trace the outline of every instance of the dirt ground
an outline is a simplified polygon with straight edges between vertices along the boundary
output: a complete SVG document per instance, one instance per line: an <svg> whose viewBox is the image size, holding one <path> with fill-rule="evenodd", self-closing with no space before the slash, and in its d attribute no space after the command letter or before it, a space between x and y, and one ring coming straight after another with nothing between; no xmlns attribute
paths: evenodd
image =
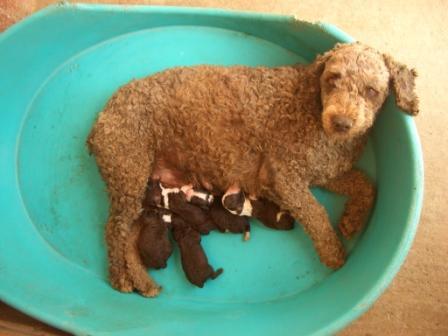
<svg viewBox="0 0 448 336"><path fill-rule="evenodd" d="M448 181L445 175L448 171L448 141L443 132L448 129L448 113L443 111L443 106L448 106L448 73L446 69L448 57L448 1L387 0L367 2L361 0L339 1L306 0L302 1L285 0L269 1L217 0L140 1L136 0L102 1L79 1L111 3L173 5L204 7L215 7L295 15L300 19L333 23L357 39L392 55L397 59L419 70L418 91L421 101L421 114L416 120L423 147L425 166L425 200L419 229L414 244L406 261L393 283L368 312L339 334L344 336L361 335L448 335L448 265L444 262L448 255L448 225L445 221L444 210L447 200ZM66 334L43 324L5 305L0 303L0 335L64 335ZM56 1L46 0L23 1L19 0L0 0L0 31L6 29L11 24L36 10Z"/></svg>

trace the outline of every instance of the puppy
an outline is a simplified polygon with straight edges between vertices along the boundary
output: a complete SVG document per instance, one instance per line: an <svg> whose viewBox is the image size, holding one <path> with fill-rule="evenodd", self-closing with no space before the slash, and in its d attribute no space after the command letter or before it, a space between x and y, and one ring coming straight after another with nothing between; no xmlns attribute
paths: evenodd
<svg viewBox="0 0 448 336"><path fill-rule="evenodd" d="M222 267L215 271L208 262L208 259L200 243L201 239L200 234L195 230L184 220L180 216L172 215L173 236L178 245L180 250L182 267L187 278L191 283L201 288L208 279L214 279L220 275L223 271Z"/></svg>

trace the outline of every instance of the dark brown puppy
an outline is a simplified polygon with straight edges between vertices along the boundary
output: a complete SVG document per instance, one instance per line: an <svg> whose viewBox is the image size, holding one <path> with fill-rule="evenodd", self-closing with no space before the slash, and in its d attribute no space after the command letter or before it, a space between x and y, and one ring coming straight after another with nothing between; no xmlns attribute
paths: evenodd
<svg viewBox="0 0 448 336"><path fill-rule="evenodd" d="M282 211L278 205L264 198L259 198L261 199L250 200L252 207L252 216L258 219L266 226L273 229L280 230L290 230L294 228L294 219L287 211Z"/></svg>
<svg viewBox="0 0 448 336"><path fill-rule="evenodd" d="M141 226L137 243L137 247L142 261L145 266L149 268L156 269L165 268L167 264L167 261L171 255L173 250L171 242L169 238L169 231L171 227L171 217L159 209L151 208L144 211L137 221L137 225Z"/></svg>
<svg viewBox="0 0 448 336"><path fill-rule="evenodd" d="M207 211L200 207L192 204L188 202L185 194L180 188L165 188L158 181L152 180L148 183L147 191L143 202L143 206L149 206L163 208L169 210L182 218L197 231L202 234L207 234L214 229L214 225L207 213ZM201 205L204 206L203 202Z"/></svg>
<svg viewBox="0 0 448 336"><path fill-rule="evenodd" d="M201 234L207 234L212 230L217 229L221 232L244 233L245 240L249 239L250 225L247 217L237 216L231 213L222 206L221 198L213 198L213 196L205 191L201 191L203 198L191 197L189 202L186 193L182 192L183 188L164 188L161 183L155 181L151 181L148 186L148 190L145 200L147 204L168 209L186 221L190 226ZM190 188L187 193L198 193L200 192ZM205 198L208 202L202 202ZM210 200L213 200L210 206ZM198 205L192 204L193 202Z"/></svg>
<svg viewBox="0 0 448 336"><path fill-rule="evenodd" d="M244 233L244 239L248 241L250 234L250 225L248 217L235 215L231 213L226 209L223 206L221 202L221 198L216 198L212 204L209 210L209 214L215 225L217 229L221 232Z"/></svg>
<svg viewBox="0 0 448 336"><path fill-rule="evenodd" d="M181 189L186 195L187 201L192 204L200 207L206 210L208 210L213 202L214 201L214 197L211 193L204 189L199 188L195 188L194 189L192 185L187 185L181 188Z"/></svg>
<svg viewBox="0 0 448 336"><path fill-rule="evenodd" d="M208 259L200 243L201 239L200 234L195 230L185 221L180 216L172 215L172 222L173 236L178 245L180 250L182 266L187 279L193 284L201 288L208 279L214 279L220 275L223 271L222 267L215 271L208 263Z"/></svg>
<svg viewBox="0 0 448 336"><path fill-rule="evenodd" d="M171 193L169 196L169 209L175 214L183 219L190 227L196 231L201 234L208 234L211 230L215 229L215 226L209 215L207 211L198 206L192 204L188 202L183 192L179 192L177 193Z"/></svg>
<svg viewBox="0 0 448 336"><path fill-rule="evenodd" d="M239 192L226 195L222 200L223 207L234 215L241 216L251 216L260 220L265 226L278 230L291 230L294 226L294 219L287 211L282 211L278 205L271 201L265 198L251 198L246 196L244 192L240 190Z"/></svg>
<svg viewBox="0 0 448 336"><path fill-rule="evenodd" d="M166 263L172 252L172 246L167 233L171 228L175 240L178 244L181 256L182 267L187 278L191 283L202 288L206 280L216 278L223 270L214 271L208 263L207 257L200 243L201 239L198 231L191 226L192 221L195 228L203 228L204 226L201 220L209 221L208 228L214 228L213 223L203 210L197 206L187 203L184 192L174 188L170 189L164 188L156 181L149 181L143 205L148 207L138 219L138 224L142 226L139 236L137 245L142 261L146 267L157 269L166 267ZM188 222L179 216L171 213L174 210L190 217ZM162 206L169 209L161 209Z"/></svg>

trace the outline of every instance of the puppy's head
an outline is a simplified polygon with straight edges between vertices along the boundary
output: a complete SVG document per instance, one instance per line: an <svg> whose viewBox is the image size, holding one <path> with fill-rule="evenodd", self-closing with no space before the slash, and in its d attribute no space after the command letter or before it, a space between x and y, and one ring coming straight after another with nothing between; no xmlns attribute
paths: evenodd
<svg viewBox="0 0 448 336"><path fill-rule="evenodd" d="M320 80L322 107L323 105L322 120L324 131L333 138L343 140L352 138L365 133L372 125L391 88L395 91L397 105L410 115L416 115L418 111L418 100L415 93L415 82L416 72L393 60L390 56L382 54L369 47L359 43L352 44L338 44L333 49L316 59L321 65L322 70Z"/></svg>
<svg viewBox="0 0 448 336"><path fill-rule="evenodd" d="M148 183L145 195L143 201L143 206L144 208L153 207L163 207L162 201L163 201L162 193L162 189L158 180L153 180L151 179Z"/></svg>

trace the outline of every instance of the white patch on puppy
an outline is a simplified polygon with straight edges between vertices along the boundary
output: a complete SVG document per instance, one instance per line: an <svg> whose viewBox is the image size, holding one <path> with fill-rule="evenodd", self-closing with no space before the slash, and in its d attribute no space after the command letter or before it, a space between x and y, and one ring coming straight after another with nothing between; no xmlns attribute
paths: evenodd
<svg viewBox="0 0 448 336"><path fill-rule="evenodd" d="M213 204L214 199L213 195L206 191L197 191L194 189L192 184L187 184L189 185L185 185L180 188L182 192L186 195L186 198L188 202L192 202L192 200L194 197L204 201L209 206L212 202Z"/></svg>
<svg viewBox="0 0 448 336"><path fill-rule="evenodd" d="M243 208L240 214L238 215L243 216L252 216L252 214L253 208L251 203L249 199L247 198L246 198L243 205Z"/></svg>
<svg viewBox="0 0 448 336"><path fill-rule="evenodd" d="M284 211L279 211L276 216L276 221L279 222L280 222L282 216L286 214L286 212Z"/></svg>
<svg viewBox="0 0 448 336"><path fill-rule="evenodd" d="M244 241L248 241L250 238L250 231L246 231L245 233L244 231L243 239Z"/></svg>
<svg viewBox="0 0 448 336"><path fill-rule="evenodd" d="M162 216L162 219L164 223L171 223L172 221L172 215L170 214L166 214Z"/></svg>
<svg viewBox="0 0 448 336"><path fill-rule="evenodd" d="M162 206L166 209L169 209L169 194L172 193L179 193L181 190L178 188L164 188L160 182L159 185L161 189L161 193L163 198L163 202Z"/></svg>

